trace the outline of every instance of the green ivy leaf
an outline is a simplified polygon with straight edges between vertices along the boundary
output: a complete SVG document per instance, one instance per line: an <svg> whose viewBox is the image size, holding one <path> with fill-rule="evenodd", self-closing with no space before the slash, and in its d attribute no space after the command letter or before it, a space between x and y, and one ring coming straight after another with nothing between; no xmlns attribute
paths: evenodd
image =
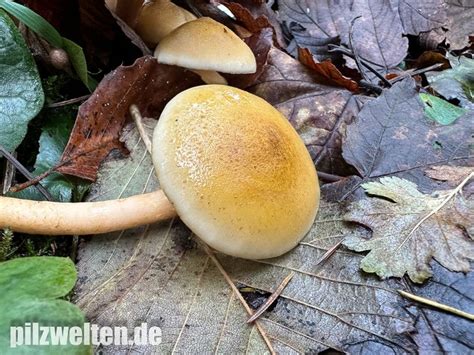
<svg viewBox="0 0 474 355"><path fill-rule="evenodd" d="M467 110L456 106L442 99L432 95L424 93L419 93L420 97L424 104L424 109L425 115L440 124L445 125L450 125L466 112Z"/></svg>
<svg viewBox="0 0 474 355"><path fill-rule="evenodd" d="M82 327L85 321L84 315L78 307L64 300L58 299L67 295L72 289L77 279L77 275L74 264L69 258L51 257L24 257L0 263L0 314L0 353L5 354L90 354L90 346L81 345L77 346L70 345L42 346L21 346L14 348L10 348L10 326L23 326L28 322L35 322L43 326L75 326Z"/></svg>
<svg viewBox="0 0 474 355"><path fill-rule="evenodd" d="M2 68L2 74L0 77L0 92L2 93L0 97L0 144L10 152L15 150L25 137L28 123L31 119L35 117L42 107L44 102L44 96L39 75L35 63L29 50L26 45L24 40L13 22L4 11L0 10L0 65Z"/></svg>

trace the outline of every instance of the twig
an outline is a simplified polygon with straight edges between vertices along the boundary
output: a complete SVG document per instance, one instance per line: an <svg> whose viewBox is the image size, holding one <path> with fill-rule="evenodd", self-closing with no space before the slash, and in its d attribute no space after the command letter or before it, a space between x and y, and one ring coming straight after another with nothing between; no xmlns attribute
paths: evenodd
<svg viewBox="0 0 474 355"><path fill-rule="evenodd" d="M9 160L22 175L29 180L35 179L34 178L34 177L21 163L2 146L0 144L0 154L4 156L7 160ZM37 185L34 185L38 190L47 200L51 201L55 200L54 199L48 191L40 184L35 184Z"/></svg>
<svg viewBox="0 0 474 355"><path fill-rule="evenodd" d="M86 100L92 95L89 94L87 95L86 95L71 99L53 103L48 105L48 108L55 108L65 106L76 103L85 101Z"/></svg>
<svg viewBox="0 0 474 355"><path fill-rule="evenodd" d="M281 283L277 288L270 296L266 301L266 302L259 307L256 311L247 321L247 323L251 323L253 322L258 318L271 306L280 295L284 289L293 277L295 273L292 271Z"/></svg>
<svg viewBox="0 0 474 355"><path fill-rule="evenodd" d="M147 150L149 154L152 154L152 144L150 139L149 138L143 125L143 119L140 112L138 108L135 104L132 104L129 109L131 115L137 127L140 136L144 143Z"/></svg>
<svg viewBox="0 0 474 355"><path fill-rule="evenodd" d="M336 251L342 243L344 240L344 238L341 239L341 240L336 243L336 244L326 251L326 253L317 261L315 266L317 266L324 262L332 256Z"/></svg>
<svg viewBox="0 0 474 355"><path fill-rule="evenodd" d="M459 192L462 188L474 175L474 171L473 171L450 193L447 196L439 205L424 217L414 226L410 232L405 238L401 244L397 247L397 251L405 244L407 240L409 240L411 236L420 226L423 223L429 218L436 213L453 197Z"/></svg>
<svg viewBox="0 0 474 355"><path fill-rule="evenodd" d="M412 76L422 74L429 71L436 69L444 65L443 63L436 63L436 64L423 68L418 69L410 72L411 71L407 71L405 75L401 75L394 78L389 81L393 84L404 79L404 78L408 76Z"/></svg>
<svg viewBox="0 0 474 355"><path fill-rule="evenodd" d="M339 181L344 178L341 176L331 174L318 171L317 174L320 179L329 182L335 182Z"/></svg>
<svg viewBox="0 0 474 355"><path fill-rule="evenodd" d="M202 246L204 250L208 256L210 258L221 273L228 284L236 296L242 304L249 315L253 315L253 312L229 276L219 261L215 256L213 252L208 245L202 242ZM255 323L255 325L267 346L269 350L272 355L276 354L276 353L268 337L258 321L258 319Z"/></svg>
<svg viewBox="0 0 474 355"><path fill-rule="evenodd" d="M392 85L391 82L387 79L369 64L368 63L365 59L361 58L360 59L360 63L375 75L383 82L389 87L393 86ZM340 46L329 44L328 47L330 47L329 52L339 52L346 55L351 58L355 60L355 57L351 50L342 46Z"/></svg>
<svg viewBox="0 0 474 355"><path fill-rule="evenodd" d="M367 81L369 81L365 72L362 68L362 64L360 58L356 52L356 50L353 44L353 30L354 24L356 20L362 17L363 16L358 16L354 18L353 18L350 24L349 35L349 45L354 55L354 59L356 63L357 67L363 78Z"/></svg>
<svg viewBox="0 0 474 355"><path fill-rule="evenodd" d="M23 190L31 186L39 184L40 181L49 175L53 172L53 168L51 168L41 174L31 178L31 179L23 183L17 184L10 188L11 193L12 192L18 192Z"/></svg>
<svg viewBox="0 0 474 355"><path fill-rule="evenodd" d="M474 320L474 314L462 311L458 309L432 300L406 292L402 290L397 290L401 295L407 298L433 307L462 317L466 318L470 320Z"/></svg>

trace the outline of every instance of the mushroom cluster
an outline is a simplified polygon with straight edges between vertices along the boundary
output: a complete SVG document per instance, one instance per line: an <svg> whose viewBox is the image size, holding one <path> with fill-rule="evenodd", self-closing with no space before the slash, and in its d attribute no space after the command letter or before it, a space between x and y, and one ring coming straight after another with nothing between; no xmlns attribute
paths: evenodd
<svg viewBox="0 0 474 355"><path fill-rule="evenodd" d="M153 135L152 158L162 190L119 200L98 202L68 203L42 202L0 197L0 227L31 234L64 235L82 235L104 233L156 222L178 215L195 234L216 250L237 257L256 259L273 257L283 254L295 246L312 226L319 204L319 187L315 167L303 142L286 118L263 99L244 91L224 85L204 85L185 90L172 99L163 110Z"/></svg>

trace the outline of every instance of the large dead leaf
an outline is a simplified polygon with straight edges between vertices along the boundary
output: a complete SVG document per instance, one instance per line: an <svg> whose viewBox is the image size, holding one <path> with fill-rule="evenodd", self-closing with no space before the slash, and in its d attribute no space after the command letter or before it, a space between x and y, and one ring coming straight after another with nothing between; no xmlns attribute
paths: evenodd
<svg viewBox="0 0 474 355"><path fill-rule="evenodd" d="M425 195L418 191L417 186L410 181L393 177L386 177L377 182L373 182L362 185L368 193L383 198L369 198L353 203L344 219L366 225L373 231L373 236L369 239L352 236L346 239L344 244L351 249L358 251L371 251L361 262L361 266L364 271L374 273L383 278L394 276L402 277L406 272L412 281L420 283L432 275L429 263L433 257L449 270L466 272L470 270L469 259L474 259L474 243L465 231L471 229L474 222L474 201L467 201L455 190L440 191L435 195Z"/></svg>
<svg viewBox="0 0 474 355"><path fill-rule="evenodd" d="M292 34L296 43L300 47L309 48L318 60L328 59L327 44L337 42L335 38L339 38L343 44L350 45L349 34L351 30L351 21L359 17L354 23L352 45L357 55L367 60L378 70L386 72L399 64L407 56L408 40L402 36L403 30L399 14L392 6L389 0L372 1L368 0L342 1L337 2L327 1L282 0L280 4L280 15ZM295 47L290 43L290 51ZM354 66L352 60L349 65Z"/></svg>
<svg viewBox="0 0 474 355"><path fill-rule="evenodd" d="M76 122L65 150L62 156L60 166L55 170L59 172L76 176L90 180L95 180L98 166L112 149L122 149L122 145L119 141L120 133L129 115L128 111L131 104L136 104L144 116L157 117L163 108L167 101L183 90L195 85L202 83L196 75L178 67L159 64L154 58L147 56L139 59L131 66L121 66L106 76L101 82L90 98L80 106Z"/></svg>
<svg viewBox="0 0 474 355"><path fill-rule="evenodd" d="M423 174L424 170L433 165L460 164L472 157L472 149L471 126L474 113L471 112L460 118L453 124L448 126L441 126L425 117L423 111L423 106L418 97L415 87L415 82L411 79L406 79L384 92L380 97L365 104L353 124L348 127L343 145L343 155L347 162L353 165L366 182L369 179L395 174L399 174L420 185L424 185L427 178Z"/></svg>
<svg viewBox="0 0 474 355"><path fill-rule="evenodd" d="M247 316L242 306L216 266L195 242L192 233L176 220L95 237L80 244L78 265L79 279L74 298L90 320L101 325L134 325L143 322L162 327L163 343L157 347L144 346L121 349L115 346L105 347L106 353L128 352L187 353L263 353L267 350L257 326L245 323ZM295 275L278 300L272 311L265 313L258 323L277 353L312 353L331 348L343 351L389 351L393 353L405 353L413 350L408 331L412 330L413 319L403 310L403 302L392 287L404 287L396 281L382 281L359 272L360 255L340 249L323 265L317 265L319 259L331 246L350 233L366 233L364 228L343 224L340 207L334 204L323 203L312 230L295 250L279 258L260 261L242 260L220 255L218 259L234 283L270 292L293 270ZM131 152L129 157L123 159L111 157L102 167L89 200L103 200L123 197L156 189L157 185L150 159L135 130L127 130L123 138Z"/></svg>
<svg viewBox="0 0 474 355"><path fill-rule="evenodd" d="M446 25L447 18L445 0L391 0L392 5L398 9L399 14L405 34L417 35L421 32L426 32L436 28L442 27Z"/></svg>
<svg viewBox="0 0 474 355"><path fill-rule="evenodd" d="M316 165L321 171L341 175L347 175L348 168L341 156L341 141L346 125L352 121L359 110L358 100L349 91L328 86L318 83L321 78L296 60L276 48L272 48L269 53L267 65L255 85L248 88L252 92L265 99L286 116L299 133L306 145Z"/></svg>

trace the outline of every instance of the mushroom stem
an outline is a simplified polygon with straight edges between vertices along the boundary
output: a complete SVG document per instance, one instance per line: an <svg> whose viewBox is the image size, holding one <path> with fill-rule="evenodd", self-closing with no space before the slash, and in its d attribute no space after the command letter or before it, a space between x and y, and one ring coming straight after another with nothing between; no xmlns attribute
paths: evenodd
<svg viewBox="0 0 474 355"><path fill-rule="evenodd" d="M79 235L98 234L131 228L168 219L176 216L176 211L161 189L154 192L138 195L122 199L96 202L66 203L27 200L5 197L0 197L0 228L9 228L15 231L30 234L59 235Z"/></svg>

